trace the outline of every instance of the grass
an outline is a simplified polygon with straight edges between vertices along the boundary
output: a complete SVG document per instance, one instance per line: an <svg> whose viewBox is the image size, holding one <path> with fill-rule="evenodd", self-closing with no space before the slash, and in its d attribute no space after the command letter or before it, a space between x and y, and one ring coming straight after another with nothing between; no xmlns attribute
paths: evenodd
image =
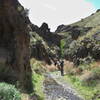
<svg viewBox="0 0 100 100"><path fill-rule="evenodd" d="M43 86L43 84L44 76L42 75L40 75L36 73L34 73L32 79L33 79L33 83L35 92L35 94L39 96L39 99L37 100L44 100Z"/></svg>
<svg viewBox="0 0 100 100"><path fill-rule="evenodd" d="M22 94L21 97L22 95L22 100L31 100L28 98L32 97L36 97L37 99L38 100L44 100L44 96L45 98L43 91L43 84L44 76L36 73L34 72L32 76L32 81L34 89L33 93L29 94Z"/></svg>
<svg viewBox="0 0 100 100"><path fill-rule="evenodd" d="M91 84L93 85L89 86L87 85L82 83L80 79L78 78L80 77L69 75L67 76L62 77L64 78L65 81L66 79L67 83L69 80L69 84L70 82L73 86L79 93L81 95L86 99L84 100L92 100L92 99L96 94L100 93L100 83L99 85L100 81L97 86L95 81L94 80ZM100 100L100 99L94 99L96 100Z"/></svg>
<svg viewBox="0 0 100 100"><path fill-rule="evenodd" d="M17 90L19 89L16 89L14 85L8 84L9 83L0 82L0 100L21 100L21 93Z"/></svg>
<svg viewBox="0 0 100 100"><path fill-rule="evenodd" d="M60 49L61 47L61 55L64 56L64 48L66 44L65 40L63 38L61 41L60 47L61 45Z"/></svg>
<svg viewBox="0 0 100 100"><path fill-rule="evenodd" d="M98 61L99 62L94 62L88 65L85 65L85 64L77 67L80 68L83 70L81 73L79 73L77 72L72 74L68 73L63 77L64 79L65 80L73 85L73 86L79 93L81 95L86 99L84 100L100 100L100 98L98 99L92 99L97 97L96 96L96 95L100 95L100 77L99 79L100 75L100 62ZM75 69L73 68L74 69L69 69L71 70Z"/></svg>
<svg viewBox="0 0 100 100"><path fill-rule="evenodd" d="M30 62L32 69L33 75L32 76L32 80L34 88L34 93L32 93L38 96L38 100L44 100L43 86L43 84L44 78L43 73L45 73L45 71L46 71L44 66L46 65L42 62L40 61L38 61L35 59L31 59Z"/></svg>
<svg viewBox="0 0 100 100"><path fill-rule="evenodd" d="M79 25L77 26L86 27L94 27L100 24L99 20L100 16L100 12L96 13L94 15L86 17L86 18L81 20L77 22L72 24L72 26Z"/></svg>

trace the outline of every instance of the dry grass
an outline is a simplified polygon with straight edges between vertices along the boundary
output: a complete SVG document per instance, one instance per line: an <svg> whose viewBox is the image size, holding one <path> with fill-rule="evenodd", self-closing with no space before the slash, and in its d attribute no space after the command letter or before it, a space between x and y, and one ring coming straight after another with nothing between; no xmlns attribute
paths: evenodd
<svg viewBox="0 0 100 100"><path fill-rule="evenodd" d="M100 67L100 61L96 61L98 62L94 62L92 65L91 63L91 69L98 67Z"/></svg>
<svg viewBox="0 0 100 100"><path fill-rule="evenodd" d="M84 70L81 77L81 80L85 82L90 82L92 80L96 80L100 78L98 78L100 73L100 72L98 72L100 69L100 61L96 62L95 62L90 65L90 69L88 70Z"/></svg>
<svg viewBox="0 0 100 100"><path fill-rule="evenodd" d="M38 100L38 97L36 95L32 96L30 96L27 94L23 93L22 95L21 93L21 100Z"/></svg>
<svg viewBox="0 0 100 100"><path fill-rule="evenodd" d="M46 65L47 70L51 72L58 70L56 66L52 64L53 65Z"/></svg>
<svg viewBox="0 0 100 100"><path fill-rule="evenodd" d="M47 71L46 67L46 63L42 61L37 61L37 60L33 58L30 60L30 64L34 73L34 71L40 71L38 72L43 73Z"/></svg>
<svg viewBox="0 0 100 100"><path fill-rule="evenodd" d="M63 62L65 62L64 65L64 70L65 74L71 74L74 70L74 66L73 62L65 61Z"/></svg>
<svg viewBox="0 0 100 100"><path fill-rule="evenodd" d="M90 71L84 71L83 75L79 78L84 82L88 82L94 79L94 76L92 72Z"/></svg>
<svg viewBox="0 0 100 100"><path fill-rule="evenodd" d="M100 61L92 63L93 64L90 64L88 69L81 70L80 67L75 67L73 63L68 61L65 61L65 65L64 68L65 74L71 75L69 74L74 75L75 75L79 76L82 81L85 82L89 83L90 81L98 79L99 75L98 69L99 71L100 67ZM84 65L83 65L84 67L86 66Z"/></svg>
<svg viewBox="0 0 100 100"><path fill-rule="evenodd" d="M29 97L29 95L27 94L22 94L21 96L21 100L30 100Z"/></svg>

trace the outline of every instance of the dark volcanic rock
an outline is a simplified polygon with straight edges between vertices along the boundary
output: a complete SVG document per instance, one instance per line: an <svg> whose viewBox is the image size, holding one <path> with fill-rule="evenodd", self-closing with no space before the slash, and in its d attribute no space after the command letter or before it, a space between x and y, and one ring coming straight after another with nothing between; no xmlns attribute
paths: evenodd
<svg viewBox="0 0 100 100"><path fill-rule="evenodd" d="M59 25L56 30L55 33L67 32L68 31L71 29L71 26L67 26L62 24L63 25Z"/></svg>
<svg viewBox="0 0 100 100"><path fill-rule="evenodd" d="M31 58L33 58L33 57L37 59L38 60L44 61L48 64L51 64L51 60L49 56L49 54L47 50L44 46L41 41L37 41L35 45L34 43L31 47Z"/></svg>
<svg viewBox="0 0 100 100"><path fill-rule="evenodd" d="M100 41L100 31L98 32L96 32L93 36L93 37L96 41Z"/></svg>
<svg viewBox="0 0 100 100"><path fill-rule="evenodd" d="M93 58L97 59L95 60L100 60L100 45L95 45L97 46L93 47L92 54Z"/></svg>
<svg viewBox="0 0 100 100"><path fill-rule="evenodd" d="M50 28L49 28L47 23L43 23L40 27L39 29L39 27L35 25L31 25L32 29L32 31L36 32L38 34L49 44L51 44L60 45L60 41L63 37L59 35L52 32L50 32Z"/></svg>
<svg viewBox="0 0 100 100"><path fill-rule="evenodd" d="M99 9L95 12L100 12L100 9Z"/></svg>
<svg viewBox="0 0 100 100"><path fill-rule="evenodd" d="M50 28L49 28L47 23L43 23L39 29L40 29L41 34L42 34L45 33L43 34L50 33Z"/></svg>
<svg viewBox="0 0 100 100"><path fill-rule="evenodd" d="M75 40L80 36L85 35L87 31L88 32L91 28L92 27L84 27L82 28L76 25L77 26L73 26L69 25L68 26L61 24L63 25L58 26L58 27L55 32L56 33L64 33L68 32L69 34L70 36L71 34L72 39Z"/></svg>
<svg viewBox="0 0 100 100"><path fill-rule="evenodd" d="M29 31L27 25L26 20L25 20L27 16L25 16L21 13L25 10L24 9L17 0L0 0L0 50L5 50L2 55L0 52L0 64L3 63L5 70L8 67L13 70L16 77L15 78L19 81L21 88L27 90L25 91L32 90L32 88L31 73L32 73L29 61L30 57L30 50L29 46L30 42ZM7 74L6 72L5 74ZM7 54L9 55L6 55Z"/></svg>

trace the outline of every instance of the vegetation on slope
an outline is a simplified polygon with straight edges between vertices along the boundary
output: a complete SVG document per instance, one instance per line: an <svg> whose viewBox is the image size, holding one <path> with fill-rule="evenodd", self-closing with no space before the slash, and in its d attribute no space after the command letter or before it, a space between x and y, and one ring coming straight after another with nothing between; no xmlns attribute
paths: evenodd
<svg viewBox="0 0 100 100"><path fill-rule="evenodd" d="M65 78L63 79L70 82L77 91L78 89L79 94L83 96L85 100L100 100L100 62L95 62L88 65L84 65L86 64L78 66L78 68L74 67L75 68L71 68L68 70L69 69L66 70L67 74L68 75L66 75L62 78ZM64 66L67 67L69 66ZM67 70L69 71L67 72L67 71Z"/></svg>
<svg viewBox="0 0 100 100"><path fill-rule="evenodd" d="M0 83L0 100L21 100L21 94L15 87L15 86L5 83Z"/></svg>
<svg viewBox="0 0 100 100"><path fill-rule="evenodd" d="M62 25L57 28L60 33L58 34L62 34L62 31L64 36L65 36L63 40L61 40L61 53L64 58L73 62L77 65L82 64L81 62L84 62L84 60L87 60L87 64L88 63L88 59L90 64L93 60L97 61L95 60L100 60L100 25L98 21L99 21L100 13L100 11L96 12L95 14L88 17L78 22L71 25L67 26ZM91 22L91 26L85 26L87 25L85 24L90 25ZM57 33L57 30L56 31Z"/></svg>
<svg viewBox="0 0 100 100"><path fill-rule="evenodd" d="M78 22L72 24L72 26L77 26L75 25L82 27L95 27L99 25L100 25L100 20L99 22L100 18L99 20L100 16L100 11L95 12L97 13L91 14L92 15L84 19L82 19Z"/></svg>
<svg viewBox="0 0 100 100"><path fill-rule="evenodd" d="M85 85L83 84L79 78L80 77L72 76L64 76L64 81L65 79L68 83L68 80L72 85L78 92L79 94L83 96L85 100L95 100L93 99L98 100L100 100L99 93L100 95L100 83L99 85L100 81L97 85L97 82L96 84L94 80L91 84L93 84L91 86Z"/></svg>
<svg viewBox="0 0 100 100"><path fill-rule="evenodd" d="M34 92L31 94L34 95L34 94L37 95L38 100L44 100L43 86L44 76L42 75L46 72L45 63L43 62L35 60L37 59L32 58L30 61L32 68L32 72L33 72L32 76L32 80L34 88Z"/></svg>
<svg viewBox="0 0 100 100"><path fill-rule="evenodd" d="M66 76L64 77L65 81L67 78L79 92L80 94L84 96L85 100L100 100L100 20L99 22L100 15L100 11L97 12L86 18L81 20L81 21L71 24L73 25L65 26L63 25L58 28L59 29L58 32L61 32L58 34L61 34L65 36L63 40L61 40L61 53L64 58L69 61L71 61L72 65L70 67L69 63L67 66L65 63L65 71L68 76ZM77 38L74 39L73 36L78 34ZM73 63L74 65L72 67ZM57 30L55 31L57 32ZM79 31L79 35L78 33Z"/></svg>

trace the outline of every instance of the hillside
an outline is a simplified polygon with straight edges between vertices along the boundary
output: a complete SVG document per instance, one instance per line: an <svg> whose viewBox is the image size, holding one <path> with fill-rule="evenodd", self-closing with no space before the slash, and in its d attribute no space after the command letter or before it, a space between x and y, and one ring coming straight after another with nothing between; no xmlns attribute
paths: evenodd
<svg viewBox="0 0 100 100"><path fill-rule="evenodd" d="M90 14L92 15L84 19L82 19L78 22L71 24L73 26L77 26L75 25L82 27L95 27L99 25L100 25L99 19L100 17L100 10L98 9L96 13Z"/></svg>
<svg viewBox="0 0 100 100"><path fill-rule="evenodd" d="M57 30L55 32L59 34L59 35L63 35L65 38L61 40L61 45L62 53L64 54L62 54L65 58L75 62L77 64L79 63L79 59L83 59L89 56L93 57L93 59L100 59L100 54L99 56L100 52L99 50L100 44L100 26L99 21L100 13L99 9L97 12L86 18L81 20L81 21L74 23L70 25L62 25L58 26ZM76 60L77 58L77 62ZM99 57L96 57L97 56Z"/></svg>
<svg viewBox="0 0 100 100"><path fill-rule="evenodd" d="M85 100L99 100L100 98L100 21L99 23L100 15L100 10L97 10L97 12L86 18L82 19L82 20L77 22L70 25L62 25L58 26L57 30L54 32L64 37L61 41L60 50L61 48L61 56L62 58L67 60L68 61L72 63L70 64L69 62L66 66L65 64L65 71L68 76L70 79L75 88L77 88L82 95L84 96ZM93 90L95 91L91 91L91 89ZM73 65L74 63L74 67ZM88 94L90 95L87 95Z"/></svg>

